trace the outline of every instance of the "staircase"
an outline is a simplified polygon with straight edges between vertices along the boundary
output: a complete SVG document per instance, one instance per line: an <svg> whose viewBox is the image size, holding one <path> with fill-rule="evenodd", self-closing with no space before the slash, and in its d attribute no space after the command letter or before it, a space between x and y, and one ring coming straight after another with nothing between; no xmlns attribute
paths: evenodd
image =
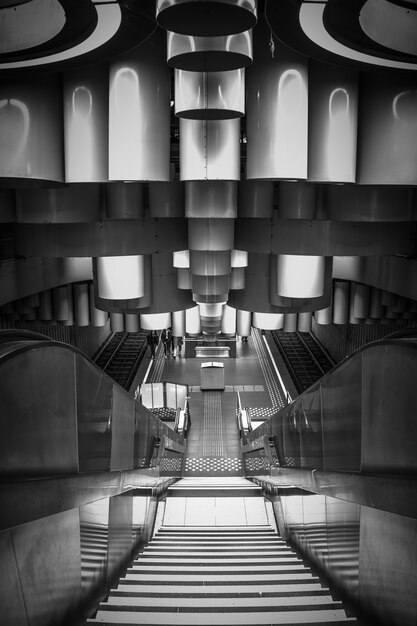
<svg viewBox="0 0 417 626"><path fill-rule="evenodd" d="M222 507L230 508L231 498L215 484L210 486L208 480L200 490L185 481L184 487L189 495L188 504L196 497L194 504L202 503L201 489L206 491L207 511L214 505L217 512L216 522L210 526L188 523L186 516L176 524L166 523L171 517L165 513L164 520L150 543L133 563L115 589L111 591L107 601L101 604L94 619L87 620L89 624L196 625L229 626L234 624L245 625L301 624L306 625L356 623L356 619L347 616L342 603L334 600L330 592L268 523L218 524L218 520L222 519ZM246 497L242 497L242 486L237 481L233 488L236 506L243 503L246 512L243 520L254 513L247 501L253 500L263 504L263 498L245 492ZM183 493L175 492L175 484L172 497L167 499L171 507L183 500Z"/></svg>

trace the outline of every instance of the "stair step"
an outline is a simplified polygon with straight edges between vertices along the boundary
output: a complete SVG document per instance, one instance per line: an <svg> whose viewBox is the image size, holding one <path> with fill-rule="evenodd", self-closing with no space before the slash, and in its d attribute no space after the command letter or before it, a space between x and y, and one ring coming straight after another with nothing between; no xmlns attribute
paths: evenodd
<svg viewBox="0 0 417 626"><path fill-rule="evenodd" d="M174 613L164 612L153 612L115 611L110 612L98 610L95 620L87 620L87 623L100 623L108 626L133 624L152 625L156 624L168 626L172 625L189 626L206 626L253 625L258 626L275 624L290 625L304 624L304 626L325 624L330 626L345 622L355 622L355 618L348 618L343 609L337 610L272 611L240 612L233 613L217 612L178 612Z"/></svg>
<svg viewBox="0 0 417 626"><path fill-rule="evenodd" d="M306 581L296 581L290 584L286 581L272 583L267 586L263 584L247 584L228 586L227 591L224 585L200 585L196 584L191 587L186 584L172 584L167 588L165 584L148 584L144 583L137 588L141 590L134 590L132 585L120 583L117 588L111 592L111 596L127 592L133 596L161 596L175 594L183 596L194 597L218 596L233 597L237 595L240 597L247 596L260 595L266 597L277 595L285 595L290 594L294 595L311 594L312 592L320 594L328 594L328 589L322 587L321 583L313 579Z"/></svg>
<svg viewBox="0 0 417 626"><path fill-rule="evenodd" d="M242 583L248 581L275 581L284 580L288 581L289 577L287 572L280 573L254 574L231 574L230 572L222 574L187 574L181 573L177 575L173 571L168 574L161 573L152 575L152 580L159 582L177 583L182 581L186 582L217 581L226 585L234 581ZM149 582L149 574L145 573L129 573L125 578L121 579L122 582L133 581L142 581ZM304 580L312 579L313 575L308 570L292 573L290 579L293 580Z"/></svg>
<svg viewBox="0 0 417 626"><path fill-rule="evenodd" d="M137 611L153 609L156 611L165 609L180 610L187 608L192 608L196 610L201 610L205 608L212 610L236 609L241 611L245 609L252 610L259 608L270 611L276 609L306 607L311 608L342 609L341 603L335 603L330 594L318 596L313 595L303 596L293 596L259 597L244 598L235 596L230 598L192 598L172 596L163 598L147 597L134 597L126 594L122 596L110 596L106 606L102 606L102 610L111 610L113 606L119 611L121 606L132 607Z"/></svg>
<svg viewBox="0 0 417 626"><path fill-rule="evenodd" d="M266 556L261 559L254 557L246 557L238 555L238 556L230 558L212 558L208 557L202 558L198 558L198 561L189 557L182 557L176 558L175 563L184 565L187 564L191 565L208 564L240 565L251 564L255 565L264 563L281 565L302 562L302 560L295 556L287 555L283 557ZM155 564L167 563L164 558L151 557L144 559L137 559L132 565L132 567L139 568L143 566L147 566Z"/></svg>

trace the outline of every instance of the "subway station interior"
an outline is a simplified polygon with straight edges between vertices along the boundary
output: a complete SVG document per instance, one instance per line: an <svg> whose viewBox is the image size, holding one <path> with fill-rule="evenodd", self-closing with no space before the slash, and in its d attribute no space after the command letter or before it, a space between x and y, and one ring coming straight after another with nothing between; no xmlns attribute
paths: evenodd
<svg viewBox="0 0 417 626"><path fill-rule="evenodd" d="M0 621L4 626L165 625L199 626L355 623L364 626L415 626L417 622L417 1L411 0L0 0Z"/></svg>

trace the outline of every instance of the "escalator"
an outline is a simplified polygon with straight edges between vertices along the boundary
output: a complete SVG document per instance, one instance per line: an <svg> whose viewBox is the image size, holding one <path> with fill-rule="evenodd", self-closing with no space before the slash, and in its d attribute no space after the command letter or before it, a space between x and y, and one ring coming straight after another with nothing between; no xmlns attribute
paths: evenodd
<svg viewBox="0 0 417 626"><path fill-rule="evenodd" d="M144 354L147 348L147 333L144 331L132 333L122 332L115 333L103 347L95 358L96 365L102 369L114 380L125 389L129 390Z"/></svg>
<svg viewBox="0 0 417 626"><path fill-rule="evenodd" d="M298 392L301 393L318 380L334 366L333 362L311 333L290 332L278 331L271 331L272 336L282 358Z"/></svg>

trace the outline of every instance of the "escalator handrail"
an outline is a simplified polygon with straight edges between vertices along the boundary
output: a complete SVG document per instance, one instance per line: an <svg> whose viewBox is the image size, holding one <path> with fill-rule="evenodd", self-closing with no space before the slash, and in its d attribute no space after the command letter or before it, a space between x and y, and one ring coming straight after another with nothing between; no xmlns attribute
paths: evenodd
<svg viewBox="0 0 417 626"><path fill-rule="evenodd" d="M393 338L391 335L382 339L376 340L363 345L347 356L308 388L301 393L292 401L291 405L294 405L303 396L309 394L319 386L326 382L337 371L353 359L357 358L360 353L376 347L391 346L399 346L411 349L417 350L417 333L403 336L400 331L399 336L395 332ZM258 437L264 432L264 428L268 427L269 421L263 424L249 434L249 436L254 435L259 430ZM287 405L284 409L280 409L276 414L277 415L283 411L287 410L290 405ZM251 441L255 440L257 436L255 436Z"/></svg>

